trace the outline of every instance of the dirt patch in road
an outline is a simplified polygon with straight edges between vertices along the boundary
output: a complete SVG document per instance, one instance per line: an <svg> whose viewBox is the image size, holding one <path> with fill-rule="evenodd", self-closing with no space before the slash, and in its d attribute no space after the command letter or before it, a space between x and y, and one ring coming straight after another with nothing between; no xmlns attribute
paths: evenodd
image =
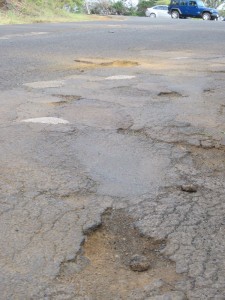
<svg viewBox="0 0 225 300"><path fill-rule="evenodd" d="M122 211L109 211L102 217L102 224L98 229L91 233L89 233L81 251L74 261L67 261L62 264L60 275L58 279L61 282L72 282L76 284L76 290L79 291L79 296L86 295L91 296L91 299L129 299L133 290L142 290L159 279L163 283L157 293L163 293L173 290L175 282L182 277L175 272L175 264L167 258L161 255L160 251L166 246L166 240L153 240L155 239L140 236L140 234L134 227L134 221ZM149 265L148 270L138 271L132 271L131 262L133 257L144 257Z"/></svg>
<svg viewBox="0 0 225 300"><path fill-rule="evenodd" d="M79 59L75 59L77 60L74 60L76 64L79 68L87 69L102 68L100 67L122 68L138 66L139 64L138 62L134 61L120 60L110 61L97 59L91 60Z"/></svg>
<svg viewBox="0 0 225 300"><path fill-rule="evenodd" d="M225 170L225 158L224 154L225 148L217 149L215 148L203 149L200 147L191 147L190 150L194 160L197 167L202 169L207 172L224 172Z"/></svg>
<svg viewBox="0 0 225 300"><path fill-rule="evenodd" d="M80 96L74 95L70 95L56 94L52 94L53 97L56 97L62 100L54 102L52 102L48 103L51 105L55 106L59 106L67 104L72 102L81 100L83 98Z"/></svg>

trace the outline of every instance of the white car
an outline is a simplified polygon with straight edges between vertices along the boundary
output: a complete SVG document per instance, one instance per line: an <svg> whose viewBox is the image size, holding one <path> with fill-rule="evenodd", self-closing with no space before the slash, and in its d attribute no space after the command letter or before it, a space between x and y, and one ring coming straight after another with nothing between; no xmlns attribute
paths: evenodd
<svg viewBox="0 0 225 300"><path fill-rule="evenodd" d="M219 5L216 9L219 10L225 10L225 2L223 2L223 3Z"/></svg>
<svg viewBox="0 0 225 300"><path fill-rule="evenodd" d="M225 2L221 3L217 8L217 9L219 12L219 13L223 11L225 11ZM219 18L220 21L225 21L225 17L223 13Z"/></svg>
<svg viewBox="0 0 225 300"><path fill-rule="evenodd" d="M148 7L145 13L146 16L149 17L155 18L158 17L167 17L171 18L171 17L168 13L168 6L166 5L159 5L149 8Z"/></svg>

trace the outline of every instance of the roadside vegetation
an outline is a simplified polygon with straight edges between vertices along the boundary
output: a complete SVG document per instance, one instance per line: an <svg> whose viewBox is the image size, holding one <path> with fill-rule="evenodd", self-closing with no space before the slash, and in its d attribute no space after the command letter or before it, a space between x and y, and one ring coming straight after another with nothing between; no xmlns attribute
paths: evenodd
<svg viewBox="0 0 225 300"><path fill-rule="evenodd" d="M97 16L114 15L126 15L124 16L133 15L144 16L146 8L159 4L167 4L170 0L139 0L138 5L132 4L132 0L91 0L0 0L0 24L28 23L37 22L55 22L72 21L95 20Z"/></svg>
<svg viewBox="0 0 225 300"><path fill-rule="evenodd" d="M92 20L96 20L100 16L94 16L88 15L85 5L84 0L25 0L0 0L0 24L18 24L29 23L52 22L68 22Z"/></svg>
<svg viewBox="0 0 225 300"><path fill-rule="evenodd" d="M169 4L170 0L139 0L138 5L133 4L132 0L88 0L0 0L0 24L8 24L48 22L61 22L95 20L104 16L111 15L140 16L144 16L147 8L156 5L165 4ZM205 4L211 7L216 7L225 0L205 0ZM223 11L221 15L225 14Z"/></svg>

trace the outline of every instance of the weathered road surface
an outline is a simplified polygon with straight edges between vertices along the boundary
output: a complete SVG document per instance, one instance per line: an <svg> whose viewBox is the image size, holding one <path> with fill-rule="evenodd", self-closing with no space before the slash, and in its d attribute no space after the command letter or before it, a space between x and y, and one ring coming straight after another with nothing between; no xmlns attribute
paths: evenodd
<svg viewBox="0 0 225 300"><path fill-rule="evenodd" d="M185 20L156 20L130 18L94 23L11 26L2 26L0 33L0 89L0 138L1 142L0 153L0 207L1 211L0 226L0 300L53 299L91 299L95 300L116 299L153 299L157 300L172 299L225 299L225 179L225 84L225 22L209 22ZM151 265L147 271L137 272L131 262L134 255L145 256L144 264Z"/></svg>

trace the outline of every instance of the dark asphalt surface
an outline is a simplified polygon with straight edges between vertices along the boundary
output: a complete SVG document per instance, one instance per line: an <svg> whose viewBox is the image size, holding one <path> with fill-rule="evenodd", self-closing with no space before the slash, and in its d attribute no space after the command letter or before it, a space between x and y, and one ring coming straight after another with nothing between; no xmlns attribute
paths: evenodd
<svg viewBox="0 0 225 300"><path fill-rule="evenodd" d="M131 18L100 22L69 23L63 24L46 24L24 25L1 26L0 37L0 64L1 68L0 79L0 89L6 89L21 85L29 80L34 81L41 78L46 80L56 78L61 75L69 73L67 69L73 65L75 59L82 57L114 58L125 57L130 58L138 56L139 49L146 49L154 51L161 50L170 52L183 50L190 51L197 51L200 59L203 52L212 53L220 55L224 54L225 48L225 43L224 22L204 22L201 20L174 20L168 19L154 20L146 18L129 17Z"/></svg>

